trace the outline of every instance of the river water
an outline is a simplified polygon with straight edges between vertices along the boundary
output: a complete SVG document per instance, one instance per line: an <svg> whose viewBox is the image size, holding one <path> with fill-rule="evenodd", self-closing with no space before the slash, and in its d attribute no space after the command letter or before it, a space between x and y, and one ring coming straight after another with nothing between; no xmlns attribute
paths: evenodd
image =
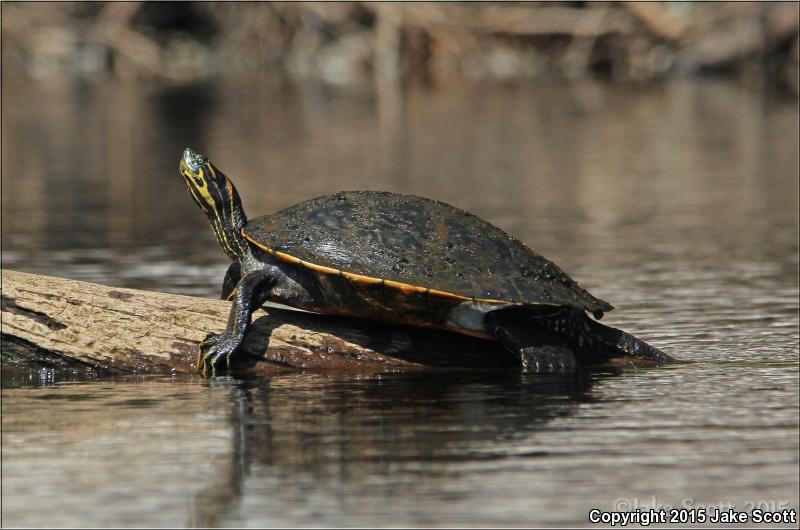
<svg viewBox="0 0 800 530"><path fill-rule="evenodd" d="M741 510L798 508L798 338L798 103L713 80L637 86L522 84L335 87L253 79L174 86L122 81L23 81L3 77L2 206L3 268L200 296L216 296L228 262L176 171L178 156L187 145L206 154L235 181L251 217L340 189L380 189L428 196L465 208L507 230L564 268L585 287L617 308L605 318L686 362L662 368L588 373L563 378L439 371L369 375L297 373L264 378L213 378L127 377L104 379L53 371L2 370L2 524L9 526L463 526L587 525L590 511L709 506Z"/></svg>

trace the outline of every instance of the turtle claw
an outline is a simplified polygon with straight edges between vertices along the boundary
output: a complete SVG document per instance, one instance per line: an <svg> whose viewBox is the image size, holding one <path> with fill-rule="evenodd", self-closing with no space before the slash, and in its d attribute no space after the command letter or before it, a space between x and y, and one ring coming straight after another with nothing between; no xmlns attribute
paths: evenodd
<svg viewBox="0 0 800 530"><path fill-rule="evenodd" d="M230 371L230 357L236 348L226 339L226 335L211 332L207 334L203 341L200 344L196 364L198 372L202 371L203 375L208 375L209 367L211 368L212 376L216 375L216 368L221 358L225 357L227 370Z"/></svg>
<svg viewBox="0 0 800 530"><path fill-rule="evenodd" d="M567 373L574 372L577 368L577 362L574 353L569 349L558 346L545 345L534 347L524 347L519 350L523 372L540 373Z"/></svg>
<svg viewBox="0 0 800 530"><path fill-rule="evenodd" d="M219 342L220 335L212 332L209 332L200 344L198 348L198 352L196 362L196 368L198 372L202 372L204 376L207 375L208 369L207 359L213 350L213 347Z"/></svg>

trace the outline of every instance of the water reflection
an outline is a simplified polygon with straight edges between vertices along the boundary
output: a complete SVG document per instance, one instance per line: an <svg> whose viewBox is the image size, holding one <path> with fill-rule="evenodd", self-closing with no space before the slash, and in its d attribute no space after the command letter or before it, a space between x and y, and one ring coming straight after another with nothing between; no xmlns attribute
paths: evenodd
<svg viewBox="0 0 800 530"><path fill-rule="evenodd" d="M244 486L248 477L281 476L302 477L296 495L312 495L315 488L329 488L332 496L356 483L381 484L384 490L377 494L387 502L396 494L393 475L402 470L413 469L411 484L446 478L433 464L452 462L490 462L507 459L548 458L549 451L516 449L508 445L524 439L551 420L573 414L581 402L591 402L589 391L593 383L589 376L475 375L437 372L387 375L361 380L320 377L298 389L296 380L279 378L217 379L209 384L229 389L231 398L231 459L216 462L210 477L213 481L194 497L190 526L218 526L241 510L242 496L254 494ZM277 505L281 498L263 499ZM390 421L394 417L403 417L403 422Z"/></svg>
<svg viewBox="0 0 800 530"><path fill-rule="evenodd" d="M764 99L730 85L686 83L643 87L606 87L595 84L560 85L524 84L399 89L381 85L347 90L256 79L173 86L78 82L21 85L5 80L17 95L3 116L4 264L34 272L58 270L59 274L122 285L213 295L227 263L175 172L176 159L187 145L206 152L235 180L250 217L271 212L308 198L343 189L380 189L430 196L469 209L512 233L561 265L591 289L602 284L594 271L640 269L656 262L672 268L684 255L723 269L733 260L761 258L784 262L785 251L797 252L797 106ZM596 292L613 303L618 297Z"/></svg>
<svg viewBox="0 0 800 530"><path fill-rule="evenodd" d="M588 505L609 509L620 497L679 505L681 501L743 503L761 500L797 506L797 363L697 363L690 365L573 379L512 375L432 372L361 377L290 374L268 378L195 380L160 378L122 378L86 384L52 384L3 390L3 522L12 526L154 526L380 526L585 524ZM43 494L48 497L48 511L34 509Z"/></svg>

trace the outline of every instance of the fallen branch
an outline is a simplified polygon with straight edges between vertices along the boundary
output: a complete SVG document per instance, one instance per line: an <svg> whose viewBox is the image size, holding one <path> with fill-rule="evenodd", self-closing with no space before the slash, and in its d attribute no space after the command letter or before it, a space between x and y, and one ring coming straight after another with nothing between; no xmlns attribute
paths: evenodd
<svg viewBox="0 0 800 530"><path fill-rule="evenodd" d="M463 30L491 34L526 36L536 36L560 34L581 37L595 38L602 35L615 34L628 34L634 31L635 27L623 13L600 8L577 9L554 6L543 7L524 5L479 5L451 3L424 2L411 5L401 3L393 4L383 4L378 12L380 16L393 16L409 27L419 27L427 29L438 27L448 27ZM602 24L598 24L598 19L602 20Z"/></svg>
<svg viewBox="0 0 800 530"><path fill-rule="evenodd" d="M194 371L198 344L207 332L225 330L231 302L113 287L59 278L42 276L5 270L2 279L2 332L4 357L27 364L51 366L82 366L103 371L165 373ZM426 366L511 367L514 360L496 343L450 333L381 325L363 321L318 315L266 306L253 314L253 327L246 337L237 367L260 371L272 371L293 368L328 370L392 370Z"/></svg>
<svg viewBox="0 0 800 530"><path fill-rule="evenodd" d="M648 30L657 38L669 41L674 41L680 39L686 31L688 25L687 21L670 10L667 6L660 2L624 1L620 3L634 16L641 21Z"/></svg>
<svg viewBox="0 0 800 530"><path fill-rule="evenodd" d="M4 364L13 363L34 367L79 367L114 373L184 373L194 371L198 344L208 331L224 331L231 302L170 294L112 287L91 283L4 270L2 277L2 348ZM515 369L517 362L499 343L447 332L386 325L359 320L314 314L266 306L255 312L240 355L235 356L234 368L263 372L271 372L295 369L365 371L387 371L427 367L459 367L479 369ZM612 365L652 365L652 361L627 357L609 360Z"/></svg>
<svg viewBox="0 0 800 530"><path fill-rule="evenodd" d="M796 4L788 3L773 3L753 4L734 4L727 10L712 8L707 16L694 23L686 35L678 56L678 62L682 71L689 72L699 71L705 68L718 68L738 64L747 58L765 56L790 43L797 36L800 20Z"/></svg>

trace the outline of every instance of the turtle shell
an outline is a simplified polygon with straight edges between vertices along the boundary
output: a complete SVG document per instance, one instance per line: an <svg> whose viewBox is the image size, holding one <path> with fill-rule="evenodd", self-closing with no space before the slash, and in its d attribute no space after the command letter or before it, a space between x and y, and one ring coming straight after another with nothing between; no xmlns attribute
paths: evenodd
<svg viewBox="0 0 800 530"><path fill-rule="evenodd" d="M415 196L386 192L350 191L312 199L273 214L252 219L243 227L242 234L252 243L284 259L325 271L385 281L387 285L410 286L435 293L480 301L525 304L568 305L588 311L599 317L613 306L591 295L557 266L500 229L470 213L441 202Z"/></svg>

